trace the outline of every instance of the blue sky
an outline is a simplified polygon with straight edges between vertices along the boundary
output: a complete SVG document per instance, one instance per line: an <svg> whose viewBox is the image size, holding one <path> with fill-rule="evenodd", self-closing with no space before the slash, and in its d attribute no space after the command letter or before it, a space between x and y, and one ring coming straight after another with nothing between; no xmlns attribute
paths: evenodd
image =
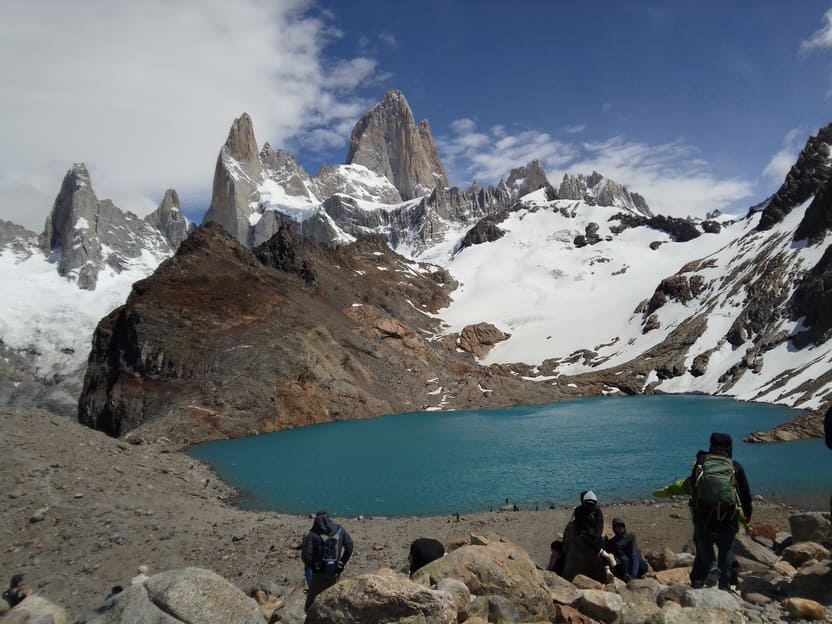
<svg viewBox="0 0 832 624"><path fill-rule="evenodd" d="M105 12L95 0L52 4L48 13L40 3L0 0L0 82L10 86L0 105L0 135L7 137L0 152L0 216L39 230L57 192L62 175L76 160L88 163L98 195L143 215L153 209L168 186L178 189L192 217L199 221L209 200L214 161L233 118L245 110L252 115L258 142L290 149L312 174L323 164L343 163L351 125L391 87L403 90L418 119L428 118L453 184L494 183L511 168L538 157L555 183L564 173L597 170L645 195L655 211L684 216L716 208L739 212L775 190L807 138L832 119L832 3L809 0L799 2L549 2L322 0L250 0L191 3L113 1ZM66 23L73 23L73 39L65 38Z"/></svg>

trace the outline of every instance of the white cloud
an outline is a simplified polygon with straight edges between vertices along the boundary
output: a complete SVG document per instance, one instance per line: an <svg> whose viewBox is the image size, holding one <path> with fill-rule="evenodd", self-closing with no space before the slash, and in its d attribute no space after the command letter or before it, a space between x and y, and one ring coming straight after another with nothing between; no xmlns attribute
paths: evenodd
<svg viewBox="0 0 832 624"><path fill-rule="evenodd" d="M438 139L439 152L445 160L453 181L465 187L473 178L482 184L492 184L505 177L512 168L526 164L534 159L540 160L551 182L557 187L564 173L589 173L596 171L644 196L653 212L675 216L700 216L715 209L724 211L737 201L750 197L752 193L752 182L735 178L721 178L713 173L707 162L697 157L695 149L680 142L653 145L625 140L619 137L600 142L567 143L555 139L546 133L528 130L510 134L500 125L485 133L477 131L475 121L464 119L452 123L453 135Z"/></svg>
<svg viewBox="0 0 832 624"><path fill-rule="evenodd" d="M395 35L389 32L387 33L383 33L379 35L379 40L389 48L398 48L398 41Z"/></svg>
<svg viewBox="0 0 832 624"><path fill-rule="evenodd" d="M818 30L808 39L801 42L800 51L803 54L809 54L816 51L832 48L832 8L824 14L824 24L822 28Z"/></svg>
<svg viewBox="0 0 832 624"><path fill-rule="evenodd" d="M565 126L560 129L567 134L576 134L584 132L586 129L586 124L581 124L579 125Z"/></svg>
<svg viewBox="0 0 832 624"><path fill-rule="evenodd" d="M350 95L355 88L375 79L376 63L370 58L345 59L326 68L321 60L324 47L341 33L322 18L311 16L309 0L207 0L198 3L149 0L142 2L82 0L50 3L47 11L41 2L4 2L0 33L0 84L4 85L0 106L0 130L6 149L0 152L0 217L40 230L63 177L74 161L87 163L98 197L111 197L119 206L144 215L170 186L184 195L209 195L214 162L233 119L246 110L252 117L258 142L281 146L304 130L317 130L323 136L366 111L366 105Z"/></svg>
<svg viewBox="0 0 832 624"><path fill-rule="evenodd" d="M763 177L771 183L775 185L782 184L789 170L796 161L799 154L805 142L806 134L799 128L795 128L788 132L784 139L782 149L773 155L763 172Z"/></svg>

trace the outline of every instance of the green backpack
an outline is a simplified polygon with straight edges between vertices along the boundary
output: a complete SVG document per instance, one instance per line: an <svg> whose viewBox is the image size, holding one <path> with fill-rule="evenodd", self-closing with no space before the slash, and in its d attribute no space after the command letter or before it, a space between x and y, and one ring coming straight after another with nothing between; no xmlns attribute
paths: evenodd
<svg viewBox="0 0 832 624"><path fill-rule="evenodd" d="M737 496L735 469L732 459L721 455L707 454L701 465L701 469L697 471L696 484L696 505L703 505L717 510L732 511L736 514Z"/></svg>

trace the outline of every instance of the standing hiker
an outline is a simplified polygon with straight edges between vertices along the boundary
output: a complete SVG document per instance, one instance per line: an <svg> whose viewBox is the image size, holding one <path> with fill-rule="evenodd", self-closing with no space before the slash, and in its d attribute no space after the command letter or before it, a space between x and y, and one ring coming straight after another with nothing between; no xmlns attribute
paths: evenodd
<svg viewBox="0 0 832 624"><path fill-rule="evenodd" d="M691 584L694 588L719 584L720 589L729 589L732 570L734 538L739 529L739 513L741 509L745 522L751 523L752 503L750 488L744 469L740 463L732 459L732 439L730 434L715 432L710 435L710 448L700 463L695 464L691 474L692 492L692 507L696 555L691 574ZM714 546L718 551L718 556L714 555Z"/></svg>
<svg viewBox="0 0 832 624"><path fill-rule="evenodd" d="M309 579L305 608L307 611L317 595L337 582L340 575L353 553L353 542L348 532L343 527L332 520L326 511L320 511L316 513L312 527L303 540L301 548L301 557L304 564L312 572Z"/></svg>

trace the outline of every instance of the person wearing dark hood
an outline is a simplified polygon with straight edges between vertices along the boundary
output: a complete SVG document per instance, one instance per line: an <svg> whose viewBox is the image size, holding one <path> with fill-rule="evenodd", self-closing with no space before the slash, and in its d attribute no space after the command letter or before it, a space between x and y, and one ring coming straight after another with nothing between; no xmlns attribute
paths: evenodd
<svg viewBox="0 0 832 624"><path fill-rule="evenodd" d="M591 490L582 492L580 496L581 504L574 510L572 520L564 532L564 573L569 581L578 573L607 582L611 582L613 576L611 570L616 564L615 559L603 550L604 545L602 536L604 524L603 514L598 504L597 496ZM599 564L603 567L599 577L599 573L595 571ZM591 557L586 557L581 553L591 553Z"/></svg>
<svg viewBox="0 0 832 624"><path fill-rule="evenodd" d="M411 576L418 570L429 563L442 557L446 554L443 544L436 539L428 538L418 538L411 543L408 556L409 572Z"/></svg>
<svg viewBox="0 0 832 624"><path fill-rule="evenodd" d="M635 535L627 531L623 519L616 517L612 522L613 536L605 541L605 550L616 558L618 562L613 571L616 576L628 583L632 579L642 578L648 570L648 564L641 554L637 544Z"/></svg>
<svg viewBox="0 0 832 624"><path fill-rule="evenodd" d="M13 608L34 592L24 584L24 576L21 574L15 574L11 579L8 588L2 592L2 598L8 604L9 608Z"/></svg>
<svg viewBox="0 0 832 624"><path fill-rule="evenodd" d="M315 516L312 527L303 540L301 548L301 558L306 568L312 570L308 582L308 587L305 608L308 610L317 595L337 582L345 566L353 554L353 542L348 532L342 526L331 519L326 511L318 511Z"/></svg>
<svg viewBox="0 0 832 624"><path fill-rule="evenodd" d="M692 587L712 586L718 583L720 589L730 589L734 540L739 528L740 511L745 522L750 524L752 513L752 498L746 474L741 464L732 459L732 438L728 433L713 432L710 437L710 449L702 460L694 466L691 476L693 486L692 507L696 555L691 574ZM715 557L714 546L719 553Z"/></svg>

